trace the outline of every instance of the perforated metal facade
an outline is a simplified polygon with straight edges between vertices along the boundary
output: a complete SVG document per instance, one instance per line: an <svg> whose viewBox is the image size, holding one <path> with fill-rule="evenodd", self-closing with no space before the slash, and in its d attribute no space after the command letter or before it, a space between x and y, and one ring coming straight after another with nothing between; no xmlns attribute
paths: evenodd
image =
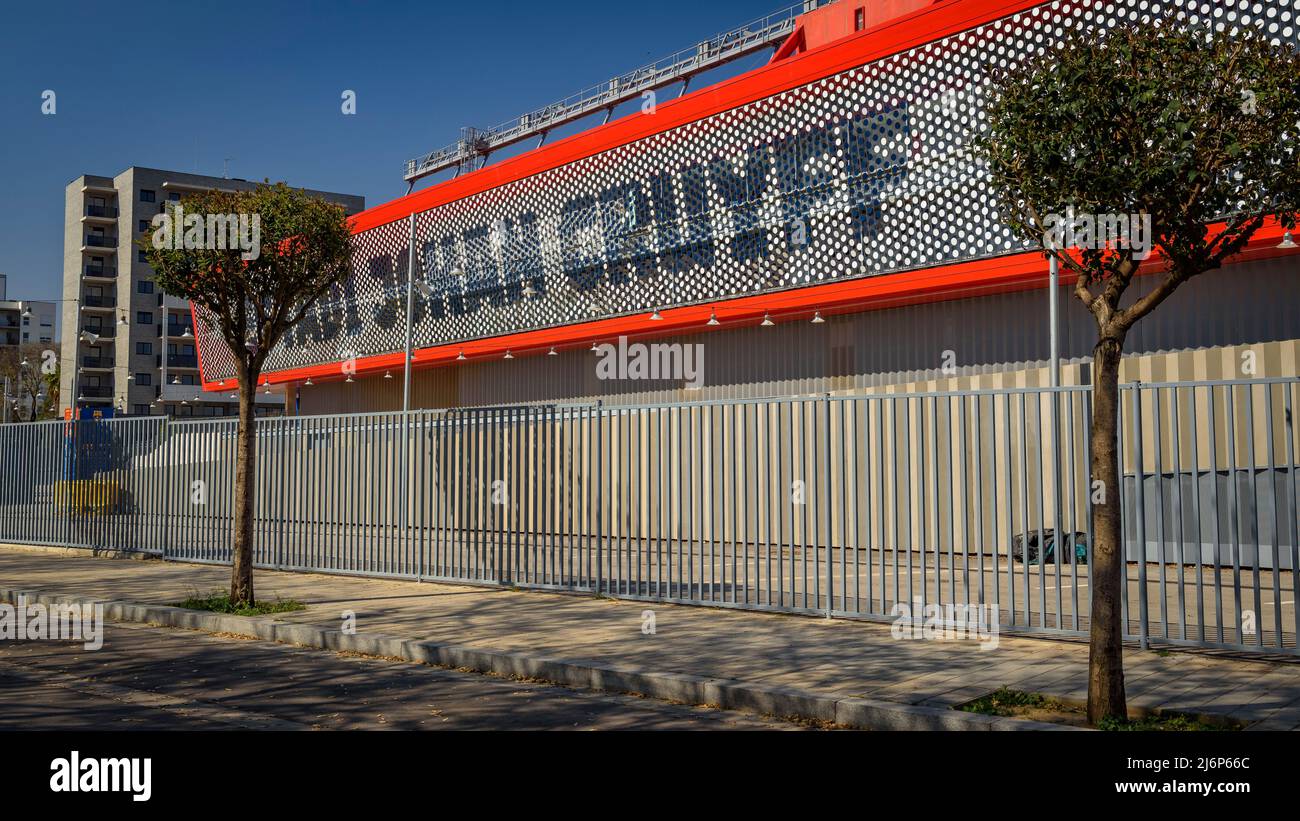
<svg viewBox="0 0 1300 821"><path fill-rule="evenodd" d="M1073 27L1111 27L1177 11L1192 25L1259 26L1281 40L1295 41L1297 8L1293 1L1225 2L1126 0L1111 3L1061 2L1046 4L601 153L416 214L417 274L435 293L416 300L412 332L416 348L641 312L1023 251L995 212L984 172L968 147L981 125L989 65L1004 66L1053 46ZM271 356L267 370L278 371L403 350L410 225L404 219L356 234L353 276L333 299L322 303ZM230 352L199 323L205 378L211 382L235 376Z"/></svg>

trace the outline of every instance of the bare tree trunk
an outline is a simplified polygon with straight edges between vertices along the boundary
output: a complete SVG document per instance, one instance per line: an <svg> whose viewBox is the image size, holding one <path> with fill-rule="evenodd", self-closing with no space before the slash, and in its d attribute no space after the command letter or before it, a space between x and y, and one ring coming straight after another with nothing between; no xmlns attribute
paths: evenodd
<svg viewBox="0 0 1300 821"><path fill-rule="evenodd" d="M255 418L256 374L247 375L240 385L237 454L234 505L234 524L230 599L234 602L255 603L253 580L253 525L256 451Z"/></svg>
<svg viewBox="0 0 1300 821"><path fill-rule="evenodd" d="M1127 718L1122 656L1123 626L1121 622L1125 562L1121 525L1122 488L1118 466L1117 435L1120 416L1118 379L1123 336L1116 337L1103 331L1094 351L1094 404L1091 428L1091 472L1094 482L1100 482L1101 499L1092 504L1091 517L1094 540L1090 581L1092 589L1087 715L1090 723L1094 725L1104 717Z"/></svg>

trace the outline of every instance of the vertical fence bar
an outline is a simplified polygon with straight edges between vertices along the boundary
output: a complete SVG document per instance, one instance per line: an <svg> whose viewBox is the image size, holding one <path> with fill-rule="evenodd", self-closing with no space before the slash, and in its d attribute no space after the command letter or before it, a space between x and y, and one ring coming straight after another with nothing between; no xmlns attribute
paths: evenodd
<svg viewBox="0 0 1300 821"><path fill-rule="evenodd" d="M1141 382L1135 382L1132 392L1133 398L1132 408L1135 485L1135 516L1137 551L1138 549L1139 642L1142 649L1149 649L1148 616L1147 565L1145 533L1145 507L1143 487L1144 460L1142 418Z"/></svg>

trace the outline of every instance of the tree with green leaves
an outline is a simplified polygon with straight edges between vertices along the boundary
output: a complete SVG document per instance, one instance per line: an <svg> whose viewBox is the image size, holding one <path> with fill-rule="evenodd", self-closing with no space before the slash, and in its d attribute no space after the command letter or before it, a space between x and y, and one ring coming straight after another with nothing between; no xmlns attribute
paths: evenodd
<svg viewBox="0 0 1300 821"><path fill-rule="evenodd" d="M1211 31L1172 17L1108 29L1077 27L1061 45L992 75L986 131L975 140L998 195L1000 217L1025 241L1039 244L1073 281L1073 292L1094 319L1099 334L1093 352L1093 409L1090 462L1091 477L1102 484L1104 502L1092 506L1093 553L1088 718L1094 724L1106 717L1127 719L1122 660L1121 604L1125 563L1121 529L1122 494L1117 451L1120 358L1128 331L1192 277L1221 268L1274 218L1290 230L1300 209L1300 156L1297 152L1297 129L1300 124L1300 63L1295 42L1275 42L1255 27ZM1117 214L1149 224L1150 260L1132 234L1111 242L1063 243L1055 230L1063 219ZM1129 288L1140 269L1152 271L1150 287Z"/></svg>
<svg viewBox="0 0 1300 821"><path fill-rule="evenodd" d="M59 347L57 343L26 343L20 346L0 348L0 381L6 381L9 393L5 401L11 402L8 417L12 421L35 421L55 418L58 405L58 365Z"/></svg>
<svg viewBox="0 0 1300 821"><path fill-rule="evenodd" d="M206 191L185 197L154 219L154 232L139 240L163 292L194 302L198 314L225 343L237 365L239 396L237 461L235 478L231 602L255 604L252 569L253 508L256 453L255 394L267 357L289 329L301 321L314 304L349 275L351 231L342 207L280 184L262 184L249 191Z"/></svg>

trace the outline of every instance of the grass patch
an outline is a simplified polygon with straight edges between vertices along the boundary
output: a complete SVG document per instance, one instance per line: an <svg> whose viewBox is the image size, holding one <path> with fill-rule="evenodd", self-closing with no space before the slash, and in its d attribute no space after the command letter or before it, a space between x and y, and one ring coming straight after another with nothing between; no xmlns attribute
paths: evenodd
<svg viewBox="0 0 1300 821"><path fill-rule="evenodd" d="M1036 709L1049 709L1056 706L1066 707L1062 704L1037 693L1033 693L1002 687L992 693L959 706L959 710L980 714L1007 717L1018 716L1029 710Z"/></svg>
<svg viewBox="0 0 1300 821"><path fill-rule="evenodd" d="M1065 703L1049 696L1004 687L956 708L963 711L1001 717L1010 717L1083 727L1087 726L1086 711L1082 706ZM1172 713L1150 714L1126 720L1105 719L1095 728L1102 731L1211 731L1241 728L1211 724L1191 716Z"/></svg>
<svg viewBox="0 0 1300 821"><path fill-rule="evenodd" d="M260 601L252 606L232 602L227 592L214 591L205 595L194 593L182 601L173 603L169 606L226 614L246 616L255 616L296 611L305 609L305 605L295 600L278 598L273 601Z"/></svg>
<svg viewBox="0 0 1300 821"><path fill-rule="evenodd" d="M1182 714L1171 713L1167 714L1150 715L1122 720L1107 718L1098 723L1097 729L1107 731L1220 731L1230 729L1241 729L1213 725Z"/></svg>

